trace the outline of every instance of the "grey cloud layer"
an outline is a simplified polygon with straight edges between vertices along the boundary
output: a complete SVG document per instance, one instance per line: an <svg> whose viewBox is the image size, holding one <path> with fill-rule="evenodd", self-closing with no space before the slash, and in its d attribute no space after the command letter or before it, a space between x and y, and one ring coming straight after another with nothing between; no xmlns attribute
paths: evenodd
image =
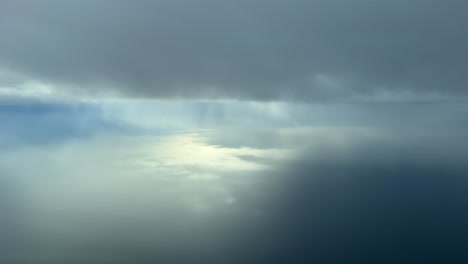
<svg viewBox="0 0 468 264"><path fill-rule="evenodd" d="M447 0L378 1L362 0L339 1L319 0L267 1L263 0L222 2L213 0L143 1L60 1L50 0L38 1L1 1L0 16L0 68L34 80L93 93L103 92L104 87L131 97L148 97L229 98L263 100L284 99L316 100L362 98L373 97L379 93L412 96L417 99L429 96L455 97L466 96L467 44L468 5L467 1Z"/></svg>

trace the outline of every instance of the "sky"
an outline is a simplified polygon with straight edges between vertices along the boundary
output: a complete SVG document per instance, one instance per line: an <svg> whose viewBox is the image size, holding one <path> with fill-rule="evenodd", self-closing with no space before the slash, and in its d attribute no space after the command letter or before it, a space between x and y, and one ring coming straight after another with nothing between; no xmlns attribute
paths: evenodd
<svg viewBox="0 0 468 264"><path fill-rule="evenodd" d="M466 48L468 44L468 2L460 0L289 0L216 1L212 0L105 0L57 1L0 0L0 263L42 264L57 263L183 263L333 263L466 263L468 259L468 101Z"/></svg>

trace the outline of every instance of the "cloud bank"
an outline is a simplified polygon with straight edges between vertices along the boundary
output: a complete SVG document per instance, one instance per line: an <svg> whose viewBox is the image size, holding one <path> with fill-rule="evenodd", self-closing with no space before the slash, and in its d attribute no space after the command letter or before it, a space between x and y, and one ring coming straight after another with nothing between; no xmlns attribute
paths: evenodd
<svg viewBox="0 0 468 264"><path fill-rule="evenodd" d="M211 0L190 1L186 0L168 1L89 0L69 2L50 0L36 2L7 0L0 3L0 86L6 89L29 89L25 84L33 85L42 84L59 93L82 94L89 96L120 96L134 98L219 98L257 100L299 100L308 101L363 100L432 100L466 98L467 70L468 19L466 15L468 5L467 1L449 0L374 1L366 0L340 1L336 0L248 1L222 2Z"/></svg>

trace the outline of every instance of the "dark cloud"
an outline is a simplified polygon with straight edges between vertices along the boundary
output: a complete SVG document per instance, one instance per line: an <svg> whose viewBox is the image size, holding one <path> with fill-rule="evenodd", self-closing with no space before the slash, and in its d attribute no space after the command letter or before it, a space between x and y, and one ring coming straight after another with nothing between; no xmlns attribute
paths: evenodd
<svg viewBox="0 0 468 264"><path fill-rule="evenodd" d="M379 139L365 138L354 140L347 146L328 144L311 149L303 153L301 158L285 167L278 173L284 177L280 180L280 191L275 194L276 198L272 200L274 214L270 216L277 224L273 254L267 258L271 261L281 259L299 263L439 263L443 262L462 263L468 258L465 247L468 230L465 223L468 219L465 205L468 201L465 189L468 183L466 161L466 140L449 134L439 133L428 136L424 134L400 134L396 137L391 136Z"/></svg>
<svg viewBox="0 0 468 264"><path fill-rule="evenodd" d="M360 134L348 136L344 144L334 142L331 138L307 148L289 162L274 161L278 165L265 174L265 186L270 191L263 195L242 195L239 203L259 210L263 214L257 219L249 217L249 223L255 227L249 233L230 235L237 240L225 249L228 253L222 263L319 263L462 263L467 260L466 245L468 233L466 205L468 198L465 190L468 185L466 160L467 154L467 142L461 134L455 135L449 132L424 133L418 132L388 131L377 138Z"/></svg>
<svg viewBox="0 0 468 264"><path fill-rule="evenodd" d="M62 1L50 0L37 2L8 0L1 3L0 20L0 68L15 73L22 78L51 83L63 90L97 93L105 92L109 89L131 97L233 98L262 100L279 99L314 100L343 99L364 99L376 96L387 100L414 99L465 98L468 34L467 1L413 0L380 1L362 0L340 1L336 0L248 1L223 2L211 0L189 1L124 1ZM8 78L7 84L22 82Z"/></svg>

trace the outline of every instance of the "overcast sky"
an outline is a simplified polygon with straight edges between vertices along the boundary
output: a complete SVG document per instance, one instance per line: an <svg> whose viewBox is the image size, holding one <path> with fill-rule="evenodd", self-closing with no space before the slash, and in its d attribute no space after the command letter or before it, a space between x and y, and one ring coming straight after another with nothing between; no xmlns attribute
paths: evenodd
<svg viewBox="0 0 468 264"><path fill-rule="evenodd" d="M0 87L14 93L14 89L26 90L32 86L44 85L43 90L83 96L158 98L273 100L328 101L355 100L442 100L466 99L468 27L468 2L460 0L402 0L384 1L362 0L294 0L288 1L270 0L229 1L201 0L160 0L156 1L100 0L65 1L55 0L30 1L26 0L1 0L0 5Z"/></svg>
<svg viewBox="0 0 468 264"><path fill-rule="evenodd" d="M323 264L468 263L468 87L468 0L236 0L0 0L0 264L104 263L141 264L255 264L312 263Z"/></svg>

